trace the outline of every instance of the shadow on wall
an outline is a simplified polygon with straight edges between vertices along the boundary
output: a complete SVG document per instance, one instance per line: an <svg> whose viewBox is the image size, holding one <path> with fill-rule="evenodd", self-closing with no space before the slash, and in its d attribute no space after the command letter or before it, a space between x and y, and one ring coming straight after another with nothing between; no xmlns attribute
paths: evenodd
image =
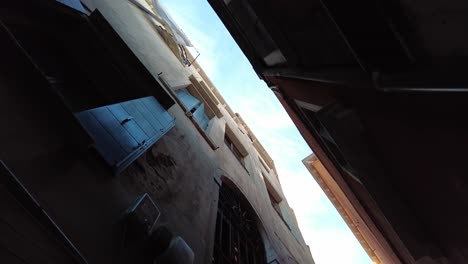
<svg viewBox="0 0 468 264"><path fill-rule="evenodd" d="M184 174L179 172L180 167L177 164L173 157L162 152L157 144L141 156L129 167L125 173L125 178L129 180L132 185L148 190L151 194L151 196L157 199L168 199L170 195L170 191L174 185L178 182L178 178Z"/></svg>

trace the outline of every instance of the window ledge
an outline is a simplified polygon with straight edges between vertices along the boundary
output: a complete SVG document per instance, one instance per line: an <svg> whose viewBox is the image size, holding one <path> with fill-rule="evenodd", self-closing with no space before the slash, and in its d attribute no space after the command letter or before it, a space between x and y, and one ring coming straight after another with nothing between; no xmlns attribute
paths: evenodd
<svg viewBox="0 0 468 264"><path fill-rule="evenodd" d="M158 79L163 83L166 88L167 86L167 91L175 102L179 105L196 128L208 144L213 150L217 150L220 146L216 146L214 142L211 139L206 133L205 131L194 119L191 113L179 99L173 90L169 87L168 86L162 78L161 75Z"/></svg>

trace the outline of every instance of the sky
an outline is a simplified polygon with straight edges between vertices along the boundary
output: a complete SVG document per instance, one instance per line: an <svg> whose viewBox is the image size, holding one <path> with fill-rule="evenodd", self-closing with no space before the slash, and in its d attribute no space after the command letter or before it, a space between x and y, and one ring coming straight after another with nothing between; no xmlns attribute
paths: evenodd
<svg viewBox="0 0 468 264"><path fill-rule="evenodd" d="M310 246L311 252L316 264L371 264L372 262L334 207L309 172L302 163L302 159L313 153L310 149L277 99L267 86L256 74L251 65L214 11L206 0L159 0L179 26L186 34L200 55L197 60L217 88L233 110L241 115L274 160L285 195L290 205L294 210L302 233L306 242Z"/></svg>

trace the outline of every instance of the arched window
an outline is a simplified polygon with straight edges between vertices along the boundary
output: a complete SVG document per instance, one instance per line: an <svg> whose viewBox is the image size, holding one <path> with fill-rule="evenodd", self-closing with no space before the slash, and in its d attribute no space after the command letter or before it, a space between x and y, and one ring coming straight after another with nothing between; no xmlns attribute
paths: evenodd
<svg viewBox="0 0 468 264"><path fill-rule="evenodd" d="M258 227L258 222L255 213L245 198L239 192L224 185L220 189L215 236L215 244L213 258L213 264L266 264L265 249Z"/></svg>

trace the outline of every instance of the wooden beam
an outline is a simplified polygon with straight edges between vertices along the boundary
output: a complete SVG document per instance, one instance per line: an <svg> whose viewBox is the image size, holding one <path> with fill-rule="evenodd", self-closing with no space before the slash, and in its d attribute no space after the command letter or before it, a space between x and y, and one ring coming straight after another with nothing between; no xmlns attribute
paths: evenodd
<svg viewBox="0 0 468 264"><path fill-rule="evenodd" d="M312 132L308 128L299 115L290 104L288 98L283 96L279 91L275 91L275 94L279 100L305 140L322 163L325 168L340 187L346 196L356 209L369 228L376 238L386 250L386 253L393 259L397 260L402 259L404 263L414 263L414 259L409 251L389 222L385 220L385 217L378 207L378 206L372 198L370 194L366 193L365 205L359 200L354 191L346 181L340 170L330 158ZM400 261L388 263L402 263Z"/></svg>
<svg viewBox="0 0 468 264"><path fill-rule="evenodd" d="M194 87L203 98L206 105L210 107L218 118L224 117L221 111L218 106L219 103L218 100L212 100L212 97L210 97L208 90L204 88L202 84L192 75L188 77Z"/></svg>

